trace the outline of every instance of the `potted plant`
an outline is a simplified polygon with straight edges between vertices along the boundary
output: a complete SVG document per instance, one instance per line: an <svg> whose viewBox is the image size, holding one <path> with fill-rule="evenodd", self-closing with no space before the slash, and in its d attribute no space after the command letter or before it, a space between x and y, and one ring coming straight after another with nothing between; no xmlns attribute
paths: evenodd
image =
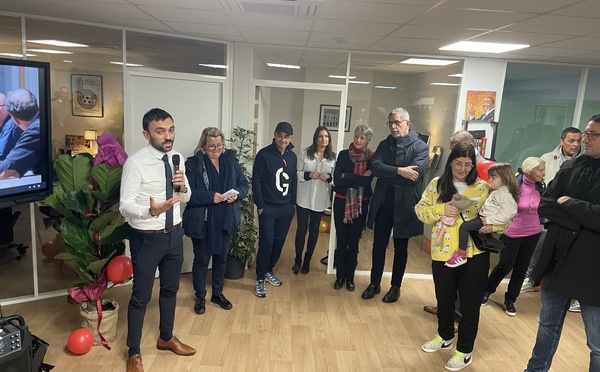
<svg viewBox="0 0 600 372"><path fill-rule="evenodd" d="M81 304L80 312L95 337L96 344L101 342L110 350L102 334L110 341L116 339L116 327L118 311L118 304L113 300L102 300L102 296L108 286L107 266L112 258L124 254L125 246L124 239L129 237L131 229L118 210L122 166L127 156L125 152L108 132L98 138L99 151L94 160L88 153L75 156L59 155L53 166L60 183L53 190L53 194L45 198L45 204L53 209L47 214L53 218L53 227L64 237L65 251L56 255L55 259L60 260L74 271L80 281L68 289L68 302ZM104 329L114 323L115 331Z"/></svg>
<svg viewBox="0 0 600 372"><path fill-rule="evenodd" d="M229 279L239 279L243 277L247 263L253 259L256 253L256 243L258 239L258 229L255 223L254 216L254 206L251 192L249 192L247 197L241 200L241 226L233 232L232 240L229 248L226 272L225 277ZM226 140L231 144L231 149L236 150L236 155L243 173L246 177L251 188L252 176L249 169L252 165L254 160L254 151L257 144L254 140L255 132L238 126L233 129L232 137Z"/></svg>

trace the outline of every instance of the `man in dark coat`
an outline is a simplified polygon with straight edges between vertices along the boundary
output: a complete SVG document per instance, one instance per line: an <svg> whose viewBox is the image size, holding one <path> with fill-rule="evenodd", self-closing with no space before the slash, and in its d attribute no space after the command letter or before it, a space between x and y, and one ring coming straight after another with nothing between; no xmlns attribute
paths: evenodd
<svg viewBox="0 0 600 372"><path fill-rule="evenodd" d="M582 134L582 141L585 149L583 155L575 159L564 163L544 194L538 210L540 216L549 219L547 235L540 257L532 273L535 286L543 279L542 305L536 342L525 372L548 371L558 346L564 321L571 299L575 298L579 300L588 346L591 350L589 371L600 371L600 290L598 286L600 280L600 115L596 115L591 118Z"/></svg>
<svg viewBox="0 0 600 372"><path fill-rule="evenodd" d="M385 255L391 232L393 228L394 252L394 259L391 284L391 288L383 298L383 302L392 303L398 300L400 293L400 288L407 261L408 238L423 234L423 224L418 220L414 211L414 206L420 199L423 189L423 178L427 168L429 151L427 146L410 127L410 115L404 108L395 108L389 115L387 124L390 130L390 135L379 144L372 161L372 173L378 178L372 200L367 226L374 229L371 278L370 284L361 295L362 299L371 299L380 292L380 285L385 262Z"/></svg>

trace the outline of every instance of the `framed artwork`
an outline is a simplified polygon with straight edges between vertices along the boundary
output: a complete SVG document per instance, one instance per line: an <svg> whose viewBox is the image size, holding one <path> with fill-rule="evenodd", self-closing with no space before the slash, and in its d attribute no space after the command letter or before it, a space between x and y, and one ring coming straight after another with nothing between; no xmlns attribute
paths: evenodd
<svg viewBox="0 0 600 372"><path fill-rule="evenodd" d="M338 131L339 127L340 111L340 105L329 105L321 104L320 107L319 126L323 126L327 127L331 131ZM347 105L346 111L346 115L344 129L345 132L350 132L350 127L352 107Z"/></svg>
<svg viewBox="0 0 600 372"><path fill-rule="evenodd" d="M471 133L475 139L476 143L476 149L482 157L492 160L495 160L495 153L498 122L487 122L463 120L463 128Z"/></svg>
<svg viewBox="0 0 600 372"><path fill-rule="evenodd" d="M465 120L474 121L484 121L488 122L495 121L495 109L496 91L483 91L467 90L467 103L466 107Z"/></svg>
<svg viewBox="0 0 600 372"><path fill-rule="evenodd" d="M96 75L89 75L71 74L71 90L73 94L72 105L72 116L97 117L104 117L103 106L103 89L102 76Z"/></svg>

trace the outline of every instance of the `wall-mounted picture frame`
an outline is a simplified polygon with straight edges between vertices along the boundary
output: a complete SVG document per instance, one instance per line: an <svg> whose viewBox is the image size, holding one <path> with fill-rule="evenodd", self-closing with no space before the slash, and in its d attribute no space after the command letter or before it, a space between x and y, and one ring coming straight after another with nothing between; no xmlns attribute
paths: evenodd
<svg viewBox="0 0 600 372"><path fill-rule="evenodd" d="M495 153L498 122L487 122L463 120L462 122L463 128L471 133L475 139L476 143L476 149L482 157L492 160L495 160Z"/></svg>
<svg viewBox="0 0 600 372"><path fill-rule="evenodd" d="M103 89L102 76L98 75L91 75L71 74L71 90L73 95L72 104L72 116L97 117L104 117L103 106Z"/></svg>
<svg viewBox="0 0 600 372"><path fill-rule="evenodd" d="M320 107L319 126L324 126L331 131L338 131L339 126L340 114L340 105L331 105L321 104ZM346 110L346 115L344 129L345 132L349 132L350 130L351 117L352 107L347 105Z"/></svg>

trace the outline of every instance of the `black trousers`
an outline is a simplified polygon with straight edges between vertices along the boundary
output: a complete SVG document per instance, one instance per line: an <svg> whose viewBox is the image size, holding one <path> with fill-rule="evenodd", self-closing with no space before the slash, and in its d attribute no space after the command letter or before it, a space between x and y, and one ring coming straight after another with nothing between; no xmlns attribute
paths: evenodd
<svg viewBox="0 0 600 372"><path fill-rule="evenodd" d="M220 254L213 254L208 243L208 239L200 239L192 238L194 254L194 259L192 269L193 286L197 298L205 298L207 292L206 287L208 266L212 255L212 295L222 295L224 286L224 277L226 269L227 259L227 255L232 237L232 234L223 229L222 236L222 241L220 250Z"/></svg>
<svg viewBox="0 0 600 372"><path fill-rule="evenodd" d="M259 217L259 245L256 262L256 268L257 280L264 280L266 273L272 272L280 257L294 214L294 204L290 203L279 206L271 206L265 205L262 213Z"/></svg>
<svg viewBox="0 0 600 372"><path fill-rule="evenodd" d="M380 284L384 269L386 252L394 222L394 205L392 197L392 202L387 202L391 199L386 197L386 203L382 205L377 213L374 228L374 237L372 257L371 284L376 285ZM401 285L407 262L408 252L408 238L393 238L394 244L394 259L393 263L391 285L400 287Z"/></svg>
<svg viewBox="0 0 600 372"><path fill-rule="evenodd" d="M160 338L165 341L169 341L173 336L173 329L176 306L176 297L179 285L183 260L183 238L184 230L180 228L169 233L141 233L133 230L130 239L130 248L133 267L133 285L132 294L128 308L128 328L127 345L129 349L129 356L140 353L140 342L142 335L143 324L147 305L151 299L156 270L158 268L160 275L159 309L160 313L160 320L159 324Z"/></svg>
<svg viewBox="0 0 600 372"><path fill-rule="evenodd" d="M357 264L359 241L366 222L366 217L368 214L369 200L363 200L362 205L362 213L349 224L343 223L346 199L336 197L334 201L334 219L336 230L336 234L337 242L334 261L336 265L336 278L348 281L354 281L354 277Z"/></svg>
<svg viewBox="0 0 600 372"><path fill-rule="evenodd" d="M511 238L504 235L500 238L505 243L505 248L501 250L498 264L492 271L487 282L486 292L494 293L497 287L505 276L512 272L507 291L505 294L505 300L516 301L525 277L532 256L541 233L538 233L527 237Z"/></svg>
<svg viewBox="0 0 600 372"><path fill-rule="evenodd" d="M308 238L306 251L304 259L305 262L310 262L316 246L319 236L319 231L320 223L323 213L311 210L297 205L296 207L297 223L297 229L295 239L295 264L301 265L302 261L302 253L304 249L305 240L307 231L308 231Z"/></svg>
<svg viewBox="0 0 600 372"><path fill-rule="evenodd" d="M464 353L469 353L473 351L474 343L478 330L481 302L485 290L486 280L489 268L489 253L485 252L469 258L465 264L455 268L450 268L444 265L446 261L432 261L432 270L438 309L437 315L438 319L438 334L445 340L450 340L454 338L455 304L458 290L460 298L460 311L462 315L459 324L457 350Z"/></svg>

